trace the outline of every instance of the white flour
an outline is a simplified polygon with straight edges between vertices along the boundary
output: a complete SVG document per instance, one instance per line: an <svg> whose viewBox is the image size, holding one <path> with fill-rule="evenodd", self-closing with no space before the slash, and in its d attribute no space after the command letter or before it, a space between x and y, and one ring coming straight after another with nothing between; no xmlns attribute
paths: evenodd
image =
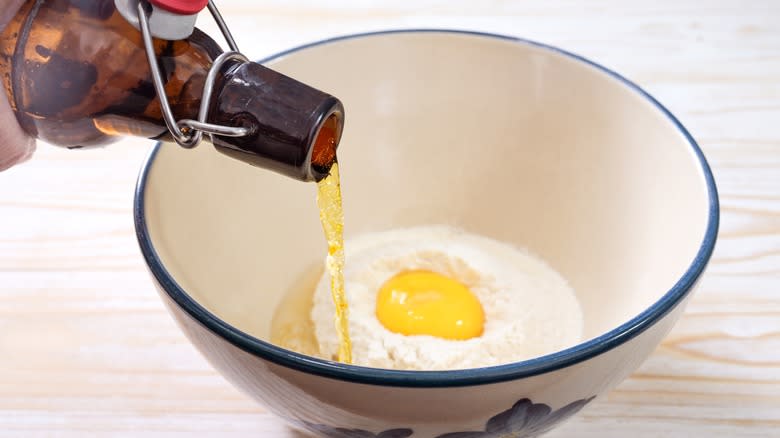
<svg viewBox="0 0 780 438"><path fill-rule="evenodd" d="M346 242L345 288L350 308L349 319L354 364L371 367L410 370L434 370L461 369L497 365L533 358L572 346L582 339L582 314L576 295L561 276L541 260L506 244L448 227L437 226L394 230L363 235ZM377 291L385 281L400 271L414 269L430 270L454 278L468 287L479 299L486 314L483 336L466 340L448 340L424 335L406 336L388 331L375 316ZM311 314L321 357L333 360L338 350L338 339L334 324L334 308L330 294L328 277L324 274L315 292Z"/></svg>

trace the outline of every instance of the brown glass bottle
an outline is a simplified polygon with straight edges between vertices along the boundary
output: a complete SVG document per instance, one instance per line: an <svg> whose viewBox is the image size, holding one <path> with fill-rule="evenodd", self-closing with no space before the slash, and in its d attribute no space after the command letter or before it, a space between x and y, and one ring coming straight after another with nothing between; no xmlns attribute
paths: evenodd
<svg viewBox="0 0 780 438"><path fill-rule="evenodd" d="M159 100L155 92L140 32L117 12L113 0L31 0L25 3L0 36L0 72L5 90L22 128L33 136L53 144L74 148L108 144L119 136L128 135L164 140L170 137L161 112ZM343 107L336 98L255 63L227 62L217 79L207 122L251 128L250 135L242 137L214 137L214 145L222 152L261 167L267 168L301 180L319 180L325 176L334 160L343 122ZM205 79L212 62L223 50L210 38L197 29L188 39L178 41L154 40L154 48L165 83L166 93L176 119L197 119Z"/></svg>

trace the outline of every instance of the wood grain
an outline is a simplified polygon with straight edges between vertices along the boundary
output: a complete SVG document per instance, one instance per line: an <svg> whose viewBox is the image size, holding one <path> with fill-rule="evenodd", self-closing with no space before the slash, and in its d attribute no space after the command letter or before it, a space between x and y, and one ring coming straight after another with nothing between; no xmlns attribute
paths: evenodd
<svg viewBox="0 0 780 438"><path fill-rule="evenodd" d="M714 259L688 311L666 341L632 377L549 437L780 437L780 35L780 1L662 1L648 2L551 0L546 2L468 1L362 1L268 0L219 2L244 52L257 58L291 46L334 35L379 29L426 27L471 29L521 36L567 48L617 70L650 91L682 120L701 144L715 172L722 203L721 233ZM134 239L131 212L132 193L137 171L151 143L132 139L98 151L65 151L41 144L33 161L0 174L0 437L171 436L298 436L229 385L195 352L167 315L149 280ZM202 27L215 34L215 27L204 17Z"/></svg>

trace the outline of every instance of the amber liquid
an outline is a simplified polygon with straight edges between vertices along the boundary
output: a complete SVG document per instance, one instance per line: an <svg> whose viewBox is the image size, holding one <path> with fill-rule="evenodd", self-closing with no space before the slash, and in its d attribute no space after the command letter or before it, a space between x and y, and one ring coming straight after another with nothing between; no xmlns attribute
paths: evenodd
<svg viewBox="0 0 780 438"><path fill-rule="evenodd" d="M334 163L328 176L318 183L317 203L319 208L321 221L328 246L328 253L326 267L330 277L332 297L335 305L335 322L340 344L338 355L338 361L346 364L352 363L352 355L348 321L348 305L344 289L343 269L345 261L343 239L343 219L342 200L338 164Z"/></svg>
<svg viewBox="0 0 780 438"><path fill-rule="evenodd" d="M324 271L324 267L321 262L307 267L285 293L283 298L276 309L271 322L271 342L283 348L314 357L321 357L319 346L315 333L314 325L310 315L313 305L313 297Z"/></svg>

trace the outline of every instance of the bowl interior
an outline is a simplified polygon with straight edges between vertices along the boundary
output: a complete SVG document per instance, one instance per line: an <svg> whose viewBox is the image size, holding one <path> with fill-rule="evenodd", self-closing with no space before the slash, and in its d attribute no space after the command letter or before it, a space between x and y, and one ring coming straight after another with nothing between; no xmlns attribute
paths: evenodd
<svg viewBox="0 0 780 438"><path fill-rule="evenodd" d="M548 48L486 36L433 32L381 34L317 45L271 60L271 67L341 98L346 106L346 126L339 153L344 201L346 237L369 231L424 224L448 224L526 248L540 256L569 281L583 305L586 338L592 338L622 324L659 300L689 267L701 244L707 223L708 195L701 164L682 133L657 107L633 89L598 68ZM197 302L233 326L260 339L269 340L274 311L282 300L310 286L326 251L315 202L315 185L297 182L229 159L205 145L190 151L164 144L154 158L145 189L146 223L156 251L175 281Z"/></svg>

